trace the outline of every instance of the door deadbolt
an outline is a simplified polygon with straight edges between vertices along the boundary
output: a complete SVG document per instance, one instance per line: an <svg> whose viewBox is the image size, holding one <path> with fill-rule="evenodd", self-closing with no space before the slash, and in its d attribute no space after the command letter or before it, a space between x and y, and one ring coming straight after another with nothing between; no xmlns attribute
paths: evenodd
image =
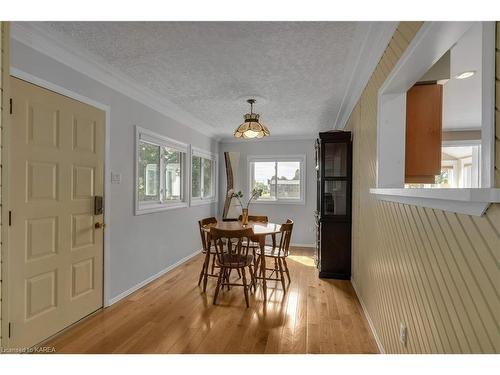
<svg viewBox="0 0 500 375"><path fill-rule="evenodd" d="M105 228L105 224L103 223L96 222L94 226L95 228L96 229Z"/></svg>
<svg viewBox="0 0 500 375"><path fill-rule="evenodd" d="M103 213L103 209L104 205L103 198L102 196L94 196L94 215L102 215Z"/></svg>

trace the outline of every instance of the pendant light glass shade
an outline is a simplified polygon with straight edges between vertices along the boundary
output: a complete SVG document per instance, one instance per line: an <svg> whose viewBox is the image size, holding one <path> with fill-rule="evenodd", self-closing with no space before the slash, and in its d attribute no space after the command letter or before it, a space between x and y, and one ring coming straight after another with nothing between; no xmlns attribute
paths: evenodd
<svg viewBox="0 0 500 375"><path fill-rule="evenodd" d="M253 104L255 103L255 99L250 99L246 101L251 105L251 112L244 115L244 121L236 130L234 134L234 138L243 138L247 139L254 138L262 138L270 135L269 129L266 126L259 122L259 114L253 113Z"/></svg>

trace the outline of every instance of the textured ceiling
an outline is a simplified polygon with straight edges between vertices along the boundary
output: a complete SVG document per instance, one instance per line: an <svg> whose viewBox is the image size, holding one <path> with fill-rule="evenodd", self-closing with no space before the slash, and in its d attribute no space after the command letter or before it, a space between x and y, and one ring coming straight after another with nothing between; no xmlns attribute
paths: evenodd
<svg viewBox="0 0 500 375"><path fill-rule="evenodd" d="M261 120L268 125L273 135L311 135L323 130L332 128L344 97L364 40L370 29L366 23L353 22L107 22L47 22L52 29L73 41L80 47L92 53L136 82L145 86L189 112L214 128L214 133L223 137L230 136L248 109L245 97L257 95L256 112L261 113Z"/></svg>

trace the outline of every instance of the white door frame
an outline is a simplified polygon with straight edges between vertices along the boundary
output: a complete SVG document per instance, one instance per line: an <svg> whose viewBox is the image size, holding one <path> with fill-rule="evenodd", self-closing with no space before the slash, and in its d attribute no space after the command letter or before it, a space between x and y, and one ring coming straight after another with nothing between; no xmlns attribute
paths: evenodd
<svg viewBox="0 0 500 375"><path fill-rule="evenodd" d="M110 177L111 173L110 164L110 128L111 110L110 106L94 100L70 90L23 71L12 66L10 69L10 75L49 90L100 109L105 112L105 144L104 177L104 221L110 229L110 196ZM103 270L103 307L110 306L110 237L109 230L104 229Z"/></svg>

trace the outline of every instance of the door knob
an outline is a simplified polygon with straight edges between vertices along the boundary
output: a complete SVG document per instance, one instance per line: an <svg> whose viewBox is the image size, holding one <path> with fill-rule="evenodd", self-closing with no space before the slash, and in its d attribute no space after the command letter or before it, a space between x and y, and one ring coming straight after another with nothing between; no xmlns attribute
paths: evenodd
<svg viewBox="0 0 500 375"><path fill-rule="evenodd" d="M94 226L95 228L96 229L105 228L105 224L103 223L96 222Z"/></svg>

